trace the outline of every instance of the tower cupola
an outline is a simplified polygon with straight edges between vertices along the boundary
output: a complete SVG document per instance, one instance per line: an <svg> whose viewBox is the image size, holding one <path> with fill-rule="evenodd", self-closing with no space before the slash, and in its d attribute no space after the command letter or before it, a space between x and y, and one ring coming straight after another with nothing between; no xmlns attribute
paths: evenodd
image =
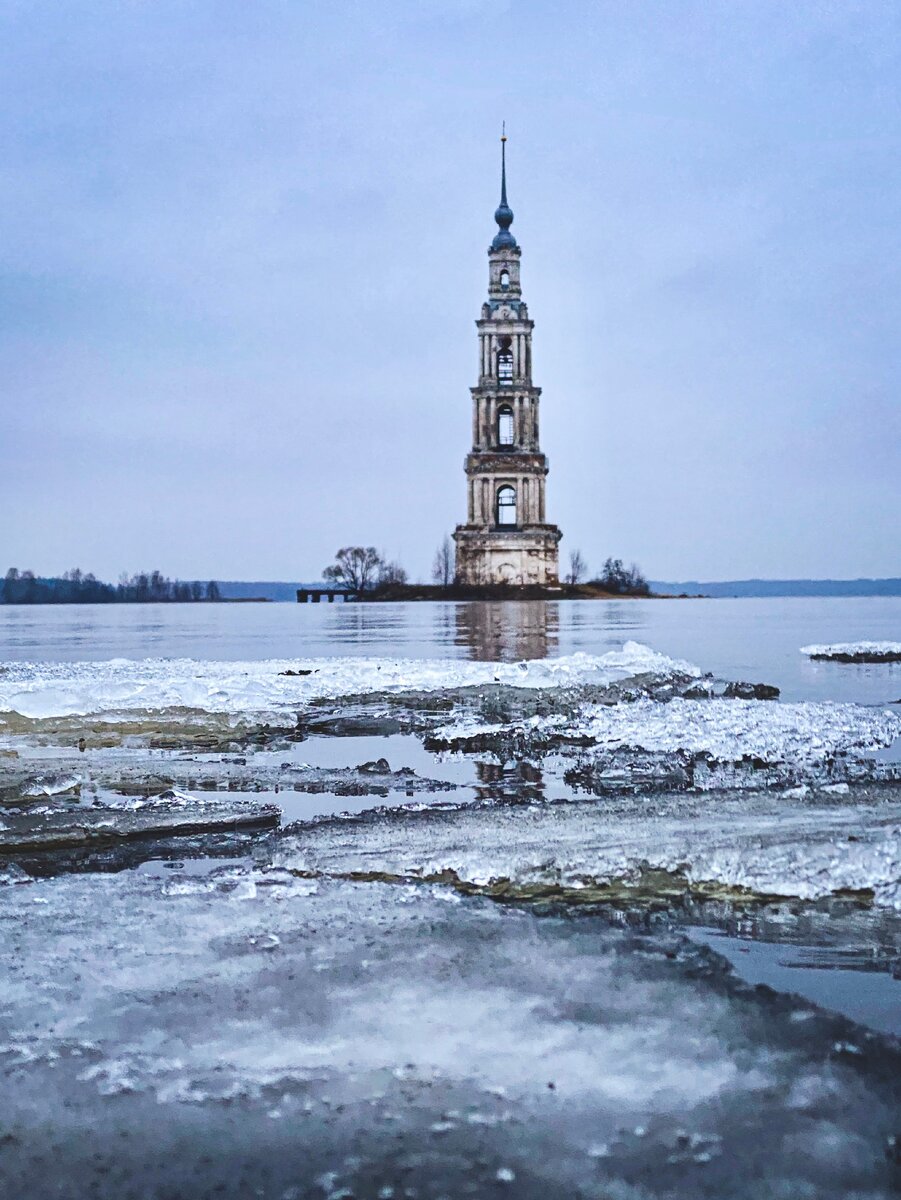
<svg viewBox="0 0 901 1200"><path fill-rule="evenodd" d="M514 214L507 201L506 187L505 156L506 135L504 133L501 138L502 152L502 166L501 199L500 204L495 212L494 217L499 229L492 242L491 249L496 250L517 247L516 239L509 230L514 218Z"/></svg>

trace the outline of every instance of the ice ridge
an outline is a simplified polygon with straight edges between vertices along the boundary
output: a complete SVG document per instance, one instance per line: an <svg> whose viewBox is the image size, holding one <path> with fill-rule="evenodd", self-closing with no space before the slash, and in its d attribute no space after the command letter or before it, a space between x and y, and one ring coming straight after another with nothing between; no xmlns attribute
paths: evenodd
<svg viewBox="0 0 901 1200"><path fill-rule="evenodd" d="M481 723L465 718L436 732L436 738L451 743L487 735L520 734L545 739L564 733L569 739L584 739L601 748L629 747L652 752L706 753L723 763L751 756L770 762L815 762L848 750L873 750L890 745L901 733L901 718L889 710L868 708L852 704L807 702L776 704L766 701L727 699L696 700L676 698L666 704L644 697L630 704L614 705L584 704L576 715L554 714L501 725Z"/></svg>
<svg viewBox="0 0 901 1200"><path fill-rule="evenodd" d="M397 659L363 657L229 662L180 659L112 660L101 662L7 664L0 678L0 710L35 719L75 715L182 708L230 714L290 711L310 701L368 694L448 690L496 683L523 689L544 689L583 683L606 684L637 673L701 675L695 665L666 656L631 640L619 650L595 656L582 652L556 658L511 663Z"/></svg>

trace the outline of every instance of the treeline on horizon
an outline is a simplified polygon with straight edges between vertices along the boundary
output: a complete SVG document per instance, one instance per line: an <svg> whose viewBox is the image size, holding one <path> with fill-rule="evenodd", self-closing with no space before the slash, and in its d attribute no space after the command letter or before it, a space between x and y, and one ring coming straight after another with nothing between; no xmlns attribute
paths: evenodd
<svg viewBox="0 0 901 1200"><path fill-rule="evenodd" d="M121 576L117 585L98 580L90 571L86 573L77 568L66 572L60 577L39 577L29 570L10 568L0 582L0 604L11 604L215 602L222 599L218 582L172 580L157 570Z"/></svg>

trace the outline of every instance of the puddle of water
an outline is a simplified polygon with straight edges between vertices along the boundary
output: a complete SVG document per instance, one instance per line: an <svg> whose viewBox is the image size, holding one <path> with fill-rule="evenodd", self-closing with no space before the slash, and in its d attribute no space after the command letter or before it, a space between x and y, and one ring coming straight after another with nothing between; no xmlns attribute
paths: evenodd
<svg viewBox="0 0 901 1200"><path fill-rule="evenodd" d="M136 873L158 877L167 877L174 873L195 876L204 876L215 870L222 870L223 866L251 869L254 864L251 858L238 856L226 858L197 857L195 858L151 859L138 864L134 869Z"/></svg>
<svg viewBox="0 0 901 1200"><path fill-rule="evenodd" d="M277 790L269 789L246 791L231 790L219 793L201 792L196 794L206 798L219 796L250 801L257 804L272 804L282 810L282 827L297 821L310 821L316 818L335 816L346 813L357 814L376 808L427 805L463 805L473 798L468 789L457 792L417 792L413 793L392 789L385 795L343 795L329 791L310 793L283 787Z"/></svg>
<svg viewBox="0 0 901 1200"><path fill-rule="evenodd" d="M828 950L818 946L749 941L724 934L715 928L697 927L683 930L693 941L706 945L727 959L741 978L752 985L764 984L780 992L797 994L824 1008L840 1013L861 1024L880 1032L901 1036L901 982L886 971L849 968L835 955L835 966ZM810 960L820 963L830 962L830 966L810 966Z"/></svg>
<svg viewBox="0 0 901 1200"><path fill-rule="evenodd" d="M252 797L278 805L283 811L282 826L298 821L309 821L318 817L336 816L346 813L356 814L380 807L398 807L406 805L433 805L466 803L471 797L470 792L409 793L399 790L390 790L387 795L341 795L331 792L323 792L313 794L282 789L277 792L255 792Z"/></svg>
<svg viewBox="0 0 901 1200"><path fill-rule="evenodd" d="M451 757L439 757L426 750L416 736L411 734L335 738L327 737L311 737L284 750L254 752L253 761L277 763L288 762L326 769L351 767L382 758L387 760L394 771L409 766L420 776L465 785L475 783L473 760Z"/></svg>
<svg viewBox="0 0 901 1200"><path fill-rule="evenodd" d="M899 737L888 747L883 748L864 753L864 757L869 757L878 762L893 763L901 763L901 737Z"/></svg>
<svg viewBox="0 0 901 1200"><path fill-rule="evenodd" d="M441 792L391 790L388 795L347 796L328 792L314 793L293 792L290 787L247 793L249 799L277 804L284 812L283 824L346 812L359 813L376 807L414 804L464 804L472 800L523 801L550 801L572 799L573 791L562 779L569 762L551 754L539 765L518 761L497 762L491 755L436 754L424 748L417 736L408 734L333 737L314 737L280 750L256 750L246 755L246 763L276 766L285 763L323 769L344 769L385 758L392 770L411 767L419 777L458 784L459 791ZM220 755L196 755L214 765L220 759ZM378 787L378 776L372 776L372 787Z"/></svg>

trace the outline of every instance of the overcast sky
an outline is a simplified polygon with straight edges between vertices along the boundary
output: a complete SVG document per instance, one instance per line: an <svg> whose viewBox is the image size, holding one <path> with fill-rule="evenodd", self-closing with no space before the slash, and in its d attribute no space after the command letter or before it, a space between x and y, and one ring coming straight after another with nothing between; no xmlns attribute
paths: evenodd
<svg viewBox="0 0 901 1200"><path fill-rule="evenodd" d="M50 574L77 565L107 577L153 565L180 577L315 579L340 545L371 542L425 578L437 543L465 514L463 458L469 448L478 316L499 189L498 128L507 119L509 188L534 334L534 379L543 389L541 434L549 458L548 515L594 567L610 554L638 561L653 579L901 575L901 282L899 278L901 6L892 2L729 0L314 2L310 0L4 0L0 14L0 563Z"/></svg>

